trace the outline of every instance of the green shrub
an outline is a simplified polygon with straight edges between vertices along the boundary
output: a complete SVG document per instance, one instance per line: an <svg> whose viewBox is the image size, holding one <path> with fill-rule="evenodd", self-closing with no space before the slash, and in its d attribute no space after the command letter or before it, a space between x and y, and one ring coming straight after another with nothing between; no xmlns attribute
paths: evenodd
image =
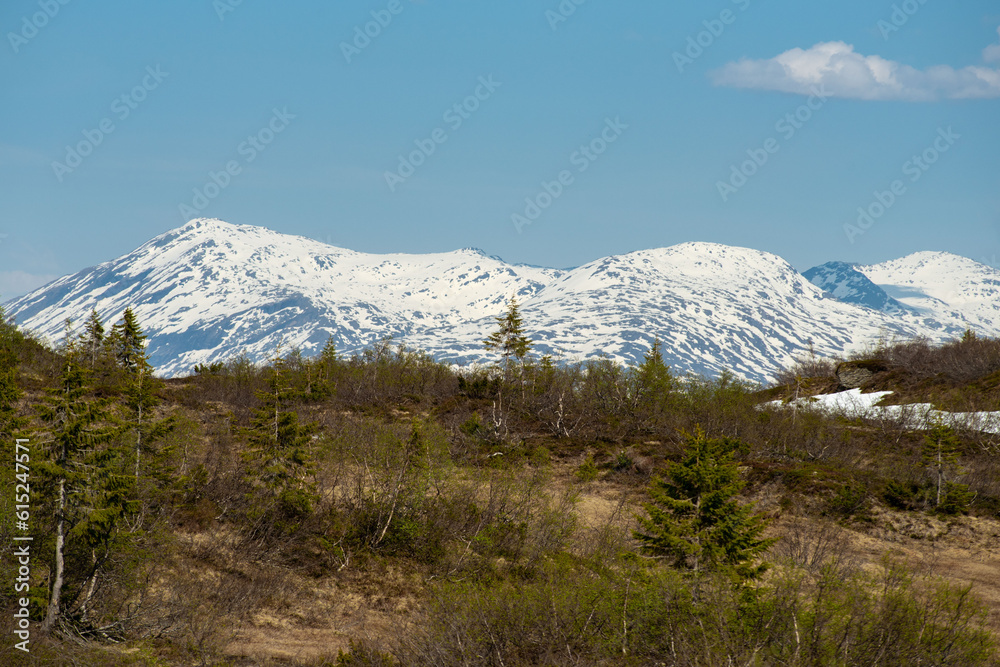
<svg viewBox="0 0 1000 667"><path fill-rule="evenodd" d="M827 509L832 514L847 518L864 518L868 516L868 495L866 487L859 483L846 483L837 488L832 498L827 501Z"/></svg>
<svg viewBox="0 0 1000 667"><path fill-rule="evenodd" d="M597 479L598 475L598 469L592 454L588 454L584 461L577 469L575 473L577 479L583 482L591 482Z"/></svg>
<svg viewBox="0 0 1000 667"><path fill-rule="evenodd" d="M886 484L883 494L883 498L891 507L901 510L912 510L917 509L920 503L919 497L921 490L920 486L916 483L911 481L906 482L895 480L889 480Z"/></svg>
<svg viewBox="0 0 1000 667"><path fill-rule="evenodd" d="M634 461L630 455L626 451L622 450L616 455L611 464L611 468L616 471L626 471L631 470L634 465Z"/></svg>
<svg viewBox="0 0 1000 667"><path fill-rule="evenodd" d="M396 667L400 664L389 654L378 651L365 642L357 642L352 639L348 653L339 652L336 662L332 663L332 667Z"/></svg>
<svg viewBox="0 0 1000 667"><path fill-rule="evenodd" d="M831 561L814 571L793 567L782 569L767 587L735 588L723 574L692 579L664 567L642 569L626 560L593 562L561 555L548 560L531 579L490 584L446 583L434 589L428 610L408 636L399 640L393 650L400 663L417 667L526 665L635 665L666 664L679 667L714 665L805 665L910 667L914 665L981 667L996 664L995 644L985 626L985 609L967 587L953 587L932 579L916 579L906 564L886 558L877 574L846 570Z"/></svg>
<svg viewBox="0 0 1000 667"><path fill-rule="evenodd" d="M940 505L936 509L939 514L949 515L964 514L968 512L970 506L976 495L971 492L968 485L951 482L947 482L942 497Z"/></svg>

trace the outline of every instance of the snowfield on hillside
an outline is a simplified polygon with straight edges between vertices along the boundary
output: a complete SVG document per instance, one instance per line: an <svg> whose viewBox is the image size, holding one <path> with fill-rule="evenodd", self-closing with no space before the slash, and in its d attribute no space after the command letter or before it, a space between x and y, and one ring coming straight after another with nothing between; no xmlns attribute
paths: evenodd
<svg viewBox="0 0 1000 667"><path fill-rule="evenodd" d="M833 263L802 274L781 258L768 252L709 243L690 243L602 258L572 269L553 269L508 263L474 248L431 254L366 254L263 228L199 218L153 239L127 255L59 279L4 306L20 326L58 343L67 318L81 324L94 308L106 324L116 320L131 306L150 339L149 358L162 376L188 375L196 364L226 361L244 353L253 361L267 360L279 349L299 348L305 355L316 354L332 335L341 354L356 353L388 337L411 348L425 350L440 361L458 364L493 361L482 345L512 294L519 300L527 334L536 342L535 351L567 362L603 356L628 365L639 362L657 336L664 343L663 354L674 373L713 376L726 370L746 380L767 384L775 373L811 351L821 356L840 356L886 338L908 339L921 334L936 343L960 335L969 327L986 336L1000 336L1000 271L948 253L920 253L872 267Z"/></svg>

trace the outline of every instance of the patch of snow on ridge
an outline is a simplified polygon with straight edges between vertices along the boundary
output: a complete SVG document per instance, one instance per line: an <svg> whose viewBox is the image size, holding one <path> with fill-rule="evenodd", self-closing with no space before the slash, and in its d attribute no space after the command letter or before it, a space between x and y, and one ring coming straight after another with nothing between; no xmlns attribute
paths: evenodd
<svg viewBox="0 0 1000 667"><path fill-rule="evenodd" d="M958 428L967 429L985 433L1000 434L1000 412L949 412L936 410L931 403L881 406L877 405L883 398L894 393L890 391L878 391L865 394L856 388L847 391L800 398L786 402L781 399L764 404L776 408L796 408L815 409L830 414L838 414L850 418L858 418L896 421L911 429L920 430L930 428L935 422Z"/></svg>

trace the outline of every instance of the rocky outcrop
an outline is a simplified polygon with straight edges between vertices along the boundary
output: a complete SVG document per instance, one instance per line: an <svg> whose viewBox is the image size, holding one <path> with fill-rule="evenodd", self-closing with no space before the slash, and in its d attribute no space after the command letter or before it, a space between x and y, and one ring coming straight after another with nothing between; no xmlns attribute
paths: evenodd
<svg viewBox="0 0 1000 667"><path fill-rule="evenodd" d="M869 359L844 362L837 366L836 375L841 388L846 389L860 388L870 383L876 374L888 370L888 366L882 361Z"/></svg>

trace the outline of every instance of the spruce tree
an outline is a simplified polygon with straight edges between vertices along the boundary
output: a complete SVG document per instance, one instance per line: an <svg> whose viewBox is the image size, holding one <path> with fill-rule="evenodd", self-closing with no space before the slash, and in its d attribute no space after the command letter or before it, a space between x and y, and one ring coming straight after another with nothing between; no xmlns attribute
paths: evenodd
<svg viewBox="0 0 1000 667"><path fill-rule="evenodd" d="M647 418L659 407L674 388L674 381L669 368L664 362L661 350L661 343L658 336L645 356L643 362L635 371L635 401L642 408Z"/></svg>
<svg viewBox="0 0 1000 667"><path fill-rule="evenodd" d="M325 382L331 381L338 358L334 337L330 335L319 356L321 368L322 377Z"/></svg>
<svg viewBox="0 0 1000 667"><path fill-rule="evenodd" d="M268 509L274 508L276 500L279 517L274 517L276 527L286 531L294 526L294 521L308 514L318 498L309 476L312 470L312 461L309 451L313 435L318 427L314 424L302 424L293 410L285 409L295 393L287 387L284 375L284 361L277 357L272 361L266 390L257 393L260 404L254 412L249 428L242 429L247 445L244 455L246 481L256 489L256 494L262 502L251 510L255 519L262 520L270 518Z"/></svg>
<svg viewBox="0 0 1000 667"><path fill-rule="evenodd" d="M955 491L962 492L962 485L955 485L948 482L947 478L950 474L956 476L962 472L959 463L959 448L961 444L953 430L938 420L925 435L922 456L923 463L932 471L935 479L936 492L935 507L940 509L945 494L949 488L954 487Z"/></svg>
<svg viewBox="0 0 1000 667"><path fill-rule="evenodd" d="M46 447L48 457L36 462L35 467L42 481L41 487L51 493L52 512L54 527L53 575L45 617L41 627L43 632L51 631L60 621L64 606L63 592L67 579L66 554L71 545L70 537L75 536L92 547L104 535L108 535L126 507L123 491L128 484L115 472L114 452L100 446L111 440L117 431L110 422L106 404L90 398L87 373L76 346L69 345L58 387L48 390L43 404L38 407L39 418L48 428Z"/></svg>
<svg viewBox="0 0 1000 667"><path fill-rule="evenodd" d="M143 333L136 317L131 308L126 308L120 321L113 326L107 342L115 359L120 367L127 372L134 373L139 369L140 364L145 361L145 343L147 336Z"/></svg>
<svg viewBox="0 0 1000 667"><path fill-rule="evenodd" d="M105 334L105 329L99 315L95 309L93 309L84 326L84 333L81 338L81 345L85 354L90 368L95 369L104 344Z"/></svg>
<svg viewBox="0 0 1000 667"><path fill-rule="evenodd" d="M485 341L485 350L499 352L501 359L501 366L505 380L509 380L515 362L523 363L533 344L531 340L524 334L523 323L516 298L512 296L508 303L507 312L503 315L495 318L499 328L491 334Z"/></svg>
<svg viewBox="0 0 1000 667"><path fill-rule="evenodd" d="M145 346L147 338L131 308L126 308L120 321L113 326L108 341L112 353L124 374L124 405L128 412L128 420L131 424L134 437L134 478L139 479L142 453L152 442L164 436L173 426L173 419L153 420L153 409L158 403L156 393L162 383L154 377L154 368L149 364ZM85 336L85 340L91 339L89 321L88 332ZM97 313L93 313L91 317L92 322Z"/></svg>
<svg viewBox="0 0 1000 667"><path fill-rule="evenodd" d="M708 570L723 570L733 573L743 580L756 579L767 567L756 560L774 541L760 537L768 523L759 515L754 513L752 505L739 503L735 497L743 487L734 455L746 447L738 441L727 438L709 439L699 428L694 435L688 435L682 459L668 468L665 478L656 478L649 489L650 502L644 505L648 516L639 517L640 528L634 534L646 554L664 559L675 567L699 573Z"/></svg>
<svg viewBox="0 0 1000 667"><path fill-rule="evenodd" d="M339 358L336 349L334 337L330 335L319 354L306 364L306 369L309 379L306 395L312 398L322 398L334 394L336 389L336 370Z"/></svg>
<svg viewBox="0 0 1000 667"><path fill-rule="evenodd" d="M523 380L525 368L525 360L532 346L532 342L524 333L522 320L516 298L512 295L505 314L495 318L499 328L485 340L485 350L500 353L499 367L501 372L498 384L498 397L493 406L492 423L494 436L504 440L509 436L508 417L504 402L506 389L513 379L515 365L517 365L521 382L519 382L523 400L526 392Z"/></svg>

